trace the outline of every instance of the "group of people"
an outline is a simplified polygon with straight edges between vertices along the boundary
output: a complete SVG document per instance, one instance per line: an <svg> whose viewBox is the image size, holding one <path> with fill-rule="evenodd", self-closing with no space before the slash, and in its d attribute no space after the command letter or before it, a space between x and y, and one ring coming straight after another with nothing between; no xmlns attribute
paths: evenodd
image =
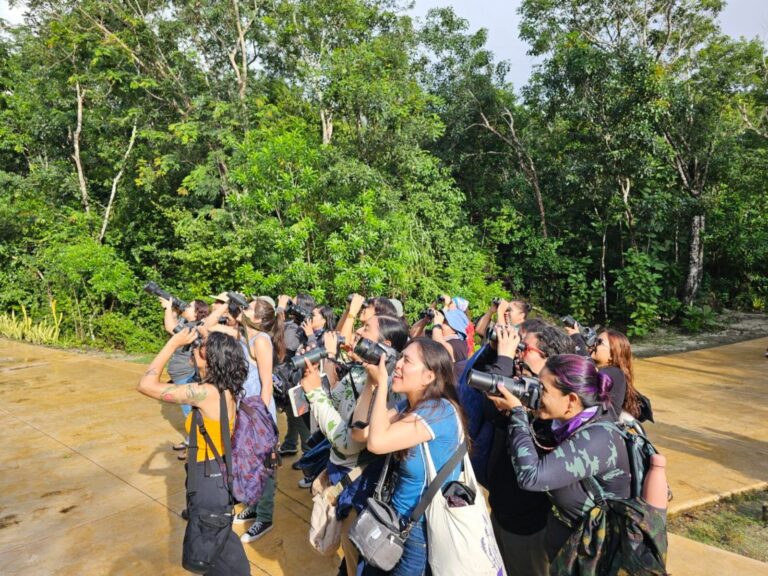
<svg viewBox="0 0 768 576"><path fill-rule="evenodd" d="M326 350L317 362L302 362L300 383L310 412L298 416L284 404L288 425L280 450L284 457L307 453L323 438L330 445L322 481L341 487L336 506L344 558L338 573L347 575L380 573L363 559L348 535L381 479L385 455L391 455L387 466L389 503L403 519L411 515L429 483L425 446L437 471L450 459L465 440L471 444L470 455L475 475L488 491L493 530L507 575L548 575L550 564L596 502L583 481L595 481L603 493L619 498L630 497L631 468L623 438L612 428L595 423L649 419L649 401L635 389L629 340L619 331L605 329L587 343L579 327L563 328L529 316L532 307L523 301L495 300L480 318L471 319L466 299L441 295L411 326L404 317L402 302L384 297L351 296L338 322L332 307L318 305L311 296L255 296L244 306L225 292L213 298L211 306L197 299L183 310L175 310L172 301L162 300L169 339L139 383L139 392L160 400L182 404L189 432L193 408L197 408L217 450L223 452L220 397L224 395L231 432L239 398L258 396L277 422L273 375L276 367L319 346ZM239 542L232 531L211 574L249 574L242 544L258 539L272 529L276 479L270 476L259 502L245 502L233 521L251 524ZM227 505L226 474L205 474L213 457L203 438L197 438L197 462L188 463L187 476L196 475L198 498L211 505ZM426 520L423 515L412 524L399 562L390 573L410 576L430 573ZM474 370L505 378L525 376L539 381L540 399L530 407L503 385L487 394L470 385ZM385 352L375 364L356 352L356 344L363 339L379 345ZM445 483L458 479L462 463L448 474ZM188 439L174 447L184 459ZM301 487L311 487L316 473L301 480ZM160 381L165 364L172 383Z"/></svg>

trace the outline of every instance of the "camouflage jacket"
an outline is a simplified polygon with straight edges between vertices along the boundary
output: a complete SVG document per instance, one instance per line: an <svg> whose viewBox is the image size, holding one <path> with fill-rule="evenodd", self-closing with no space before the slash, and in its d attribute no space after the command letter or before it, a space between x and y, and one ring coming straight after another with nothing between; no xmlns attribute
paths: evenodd
<svg viewBox="0 0 768 576"><path fill-rule="evenodd" d="M607 416L598 416L585 424L552 451L540 457L537 452L528 421L527 411L521 407L512 410L508 427L510 456L521 489L534 492L547 492L553 502L555 515L568 526L575 526L595 505L580 482L587 477L594 477L608 498L628 498L630 494L630 470L626 448L623 438L615 431L591 424Z"/></svg>

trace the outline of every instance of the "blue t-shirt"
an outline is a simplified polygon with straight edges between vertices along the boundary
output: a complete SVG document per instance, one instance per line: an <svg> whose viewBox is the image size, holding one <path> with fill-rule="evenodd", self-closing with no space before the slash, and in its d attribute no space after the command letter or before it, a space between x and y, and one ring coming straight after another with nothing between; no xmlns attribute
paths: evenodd
<svg viewBox="0 0 768 576"><path fill-rule="evenodd" d="M452 403L445 399L424 401L414 413L427 427L430 431L432 439L428 443L430 451L436 474L441 468L454 454L459 445L460 436L456 411ZM425 455L423 443L410 449L406 457L400 464L399 473L393 495L391 504L403 518L409 517L428 485ZM461 469L461 462L445 481L457 480ZM408 401L403 401L395 407L401 414L408 409ZM425 520L423 514L419 521Z"/></svg>
<svg viewBox="0 0 768 576"><path fill-rule="evenodd" d="M243 386L245 393L245 397L260 396L262 387L257 365L250 356L247 345L241 340L240 342L246 358L248 362L248 374ZM277 422L276 409L276 404L273 396L268 407L268 409L275 423ZM252 345L256 337L263 333L259 333L251 339L250 344ZM265 334L268 339L269 337Z"/></svg>

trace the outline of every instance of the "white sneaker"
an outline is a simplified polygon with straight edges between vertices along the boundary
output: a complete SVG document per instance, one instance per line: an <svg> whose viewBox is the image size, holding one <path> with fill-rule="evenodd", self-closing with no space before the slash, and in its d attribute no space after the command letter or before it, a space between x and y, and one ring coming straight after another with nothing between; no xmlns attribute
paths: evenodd
<svg viewBox="0 0 768 576"><path fill-rule="evenodd" d="M298 482L298 487L304 489L309 489L312 485L314 480L315 479L304 476Z"/></svg>
<svg viewBox="0 0 768 576"><path fill-rule="evenodd" d="M248 543L259 539L273 528L273 523L269 522L255 521L254 523L246 533L241 536L241 542Z"/></svg>

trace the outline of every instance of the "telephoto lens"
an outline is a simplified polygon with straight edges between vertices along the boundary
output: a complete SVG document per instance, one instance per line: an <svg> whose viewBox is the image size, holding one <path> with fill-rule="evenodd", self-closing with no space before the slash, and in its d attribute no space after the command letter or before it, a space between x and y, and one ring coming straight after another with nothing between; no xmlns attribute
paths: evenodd
<svg viewBox="0 0 768 576"><path fill-rule="evenodd" d="M149 281L143 288L147 293L170 301L173 308L182 313L189 305L188 303L177 298L161 288L153 281Z"/></svg>
<svg viewBox="0 0 768 576"><path fill-rule="evenodd" d="M228 291L227 294L229 301L238 307L242 310L248 309L248 303L244 296L236 292L232 291Z"/></svg>
<svg viewBox="0 0 768 576"><path fill-rule="evenodd" d="M568 315L561 318L561 322L562 322L564 326L572 329L577 327L577 322L573 316Z"/></svg>
<svg viewBox="0 0 768 576"><path fill-rule="evenodd" d="M522 376L510 378L499 375L485 373L475 370L471 370L467 383L473 388L492 396L499 396L501 395L497 388L498 384L503 384L508 391L519 399L523 405L533 410L538 410L540 403L542 388L539 378Z"/></svg>
<svg viewBox="0 0 768 576"><path fill-rule="evenodd" d="M328 352L324 346L319 346L301 355L294 356L290 361L295 369L299 370L303 373L306 367L305 360L309 360L310 364L317 364L319 361L328 357ZM341 345L345 343L345 338L342 336L338 336L338 344Z"/></svg>

